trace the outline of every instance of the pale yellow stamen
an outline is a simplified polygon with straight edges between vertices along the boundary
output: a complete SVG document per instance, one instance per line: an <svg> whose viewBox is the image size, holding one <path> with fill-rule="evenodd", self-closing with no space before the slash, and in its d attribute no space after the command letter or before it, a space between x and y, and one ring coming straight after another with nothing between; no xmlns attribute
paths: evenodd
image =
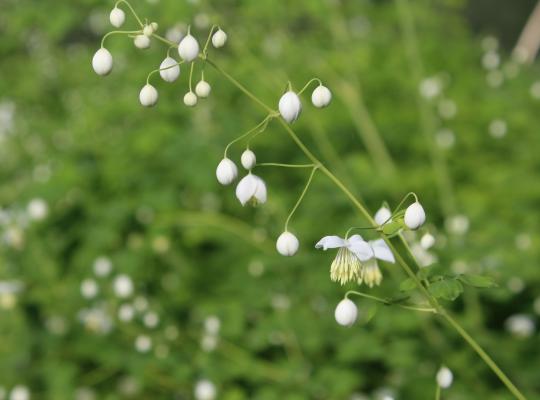
<svg viewBox="0 0 540 400"><path fill-rule="evenodd" d="M338 281L342 285L350 281L355 281L360 279L361 265L360 261L350 250L345 247L339 249L336 257L331 264L330 275L332 281Z"/></svg>
<svg viewBox="0 0 540 400"><path fill-rule="evenodd" d="M358 280L358 284L364 283L371 288L375 285L380 285L383 277L376 260L374 258L369 260L363 265L362 264L360 275Z"/></svg>

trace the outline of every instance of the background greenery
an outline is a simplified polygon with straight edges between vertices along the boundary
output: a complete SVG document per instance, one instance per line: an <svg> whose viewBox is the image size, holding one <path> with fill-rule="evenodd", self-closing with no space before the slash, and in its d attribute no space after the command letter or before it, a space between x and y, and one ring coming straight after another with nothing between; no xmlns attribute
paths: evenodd
<svg viewBox="0 0 540 400"><path fill-rule="evenodd" d="M157 42L147 51L136 50L128 37L112 37L106 42L116 61L113 73L104 79L92 72L90 60L108 26L108 13L114 3L99 0L33 1L3 0L0 4L0 234L0 399L18 385L28 387L33 399L190 399L197 380L208 379L216 385L218 399L433 399L436 370L445 363L455 374L455 384L443 393L444 399L511 398L496 378L460 338L433 317L388 307L375 311L367 301L358 301L362 320L349 330L336 325L332 311L346 289L330 281L328 270L333 254L316 251L312 245L324 234L342 234L350 225L364 225L345 199L323 176L318 176L290 226L302 242L298 256L284 259L275 253L274 242L308 175L306 170L260 169L269 189L269 203L256 209L240 207L232 188L218 185L214 172L226 143L264 119L262 111L210 68L205 75L213 87L211 97L190 110L181 103L188 79L185 67L179 82L172 85L153 79L161 97L157 108L143 109L136 98L148 72L159 65L167 50ZM469 290L452 305L462 321L531 399L540 397L539 337L534 328L540 309L539 239L539 83L534 84L539 68L522 65L468 18L478 5L454 1L412 1L401 10L394 1L252 1L186 2L163 0L132 2L140 15L159 22L161 32L177 23L193 23L200 42L205 40L210 23L219 23L230 36L225 49L210 52L213 59L268 103L275 105L288 79L299 89L310 77L319 76L335 94L331 107L319 111L309 105L309 92L304 97L304 112L294 127L302 138L374 211L386 200L393 206L411 189L419 194L428 214L428 226L410 241L417 249L420 235L429 230L437 239L429 253L448 271L492 274L500 287L483 291ZM297 163L307 162L276 122L253 145L259 161ZM383 286L369 291L383 297L396 293L403 276L397 266L385 265ZM134 294L125 300L114 295L113 280L124 273L134 281ZM403 29L409 13L414 17L420 57ZM102 256L112 262L110 275L96 278L94 263ZM100 289L95 297L82 296L81 284L92 278ZM118 320L119 309L129 303L137 310L130 323ZM434 99L419 97L419 87L441 87ZM30 201L43 198L49 210L42 219L37 205L28 211ZM239 144L230 153L237 161L243 149ZM521 10L516 23L523 25L527 12ZM127 26L136 26L128 15Z"/></svg>

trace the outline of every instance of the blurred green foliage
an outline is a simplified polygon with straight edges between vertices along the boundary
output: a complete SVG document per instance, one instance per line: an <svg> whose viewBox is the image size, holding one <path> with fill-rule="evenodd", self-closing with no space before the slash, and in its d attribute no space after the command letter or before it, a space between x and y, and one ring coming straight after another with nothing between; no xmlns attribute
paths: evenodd
<svg viewBox="0 0 540 400"><path fill-rule="evenodd" d="M195 382L204 378L216 384L218 399L361 399L360 394L376 399L433 399L436 371L442 363L453 370L456 383L443 393L444 399L511 399L507 391L465 343L435 317L357 300L362 320L348 330L335 324L332 311L346 290L330 281L328 271L333 254L315 251L313 244L325 234L343 234L348 227L365 224L331 183L318 175L290 226L302 243L299 255L286 259L276 254L273 243L310 172L266 168L259 171L269 186L269 202L261 208L242 208L234 197L234 189L217 184L214 172L227 143L265 118L261 110L209 67L204 74L213 87L211 97L190 110L181 103L189 76L184 65L180 80L171 86L153 77L160 94L158 107L142 110L137 99L147 73L159 65L167 49L155 41L147 51L137 50L127 37L113 36L106 41L116 63L111 75L103 79L92 71L90 60L108 29L108 13L114 3L94 0L58 1L3 0L0 6L0 206L2 210L0 264L0 386L7 391L17 385L27 385L34 399L192 399ZM411 189L419 194L428 214L428 226L410 241L414 246L425 230L437 237L431 250L444 270L492 275L500 287L483 290L468 289L453 306L462 321L531 399L540 391L539 335L533 330L509 329L508 317L524 314L529 324L536 322L534 303L540 291L539 245L539 87L532 86L539 68L522 66L502 49L492 49L502 60L490 72L482 66L482 56L493 43L473 37L461 14L461 1L411 1L426 81L440 88L440 94L425 103L433 125L424 136L418 109L419 86L409 63L398 9L393 1L297 1L277 4L274 0L197 2L163 0L159 2L133 1L138 13L160 23L160 33L177 23L192 23L199 41L205 40L210 23L219 23L230 37L226 47L209 56L269 104L275 105L288 79L297 88L316 75L335 93L333 103L325 110L315 110L304 96L304 112L294 127L311 148L375 211L386 200L393 206ZM306 163L305 159L275 121L252 145L260 162ZM384 283L370 292L382 297L395 295L404 276L397 266L383 265ZM125 300L115 295L112 282L123 273L132 278L135 293ZM30 218L26 207L32 199L44 199L49 208L47 218ZM110 275L96 278L93 267L100 256L112 262ZM442 193L434 157L447 168L450 184ZM81 295L81 284L92 278L100 289L93 299ZM128 303L137 311L130 323L118 319L119 310ZM243 147L234 146L230 156L238 160ZM136 26L129 14L126 26Z"/></svg>

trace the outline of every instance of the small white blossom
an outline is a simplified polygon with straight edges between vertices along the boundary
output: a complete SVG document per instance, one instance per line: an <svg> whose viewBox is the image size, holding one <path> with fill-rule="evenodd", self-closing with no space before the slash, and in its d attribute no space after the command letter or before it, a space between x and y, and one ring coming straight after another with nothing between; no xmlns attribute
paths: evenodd
<svg viewBox="0 0 540 400"><path fill-rule="evenodd" d="M428 249L432 247L435 243L435 238L432 234L428 233L427 233L423 235L420 240L420 245L421 245L423 249Z"/></svg>
<svg viewBox="0 0 540 400"><path fill-rule="evenodd" d="M195 386L194 392L194 396L196 400L214 400L216 397L216 389L214 384L208 380L204 379L198 381Z"/></svg>
<svg viewBox="0 0 540 400"><path fill-rule="evenodd" d="M353 325L357 319L358 311L357 307L354 302L346 298L339 302L335 310L334 315L337 323L343 326L349 327Z"/></svg>
<svg viewBox="0 0 540 400"><path fill-rule="evenodd" d="M489 128L489 132L492 137L499 139L505 136L507 132L507 125L505 121L501 119L495 119L490 123Z"/></svg>
<svg viewBox="0 0 540 400"><path fill-rule="evenodd" d="M241 158L241 163L243 167L247 170L250 170L255 166L256 162L256 156L253 151L249 150L251 149L247 149L242 153Z"/></svg>
<svg viewBox="0 0 540 400"><path fill-rule="evenodd" d="M234 162L228 158L224 158L218 165L216 172L216 176L219 182L223 185L228 185L232 183L236 178L238 174L237 168Z"/></svg>
<svg viewBox="0 0 540 400"><path fill-rule="evenodd" d="M132 305L128 304L123 304L119 307L118 312L118 318L120 321L127 322L131 321L135 315L135 311Z"/></svg>
<svg viewBox="0 0 540 400"><path fill-rule="evenodd" d="M44 219L47 215L48 211L48 205L43 199L37 198L32 200L28 203L27 210L28 214L32 220L40 220Z"/></svg>
<svg viewBox="0 0 540 400"><path fill-rule="evenodd" d="M149 351L152 347L152 341L150 337L145 335L139 335L138 337L137 335L135 342L135 346L136 350L142 353L145 353Z"/></svg>
<svg viewBox="0 0 540 400"><path fill-rule="evenodd" d="M180 56L184 61L189 62L193 61L197 57L199 53L199 45L196 39L190 34L187 34L181 41L178 47L178 52Z"/></svg>
<svg viewBox="0 0 540 400"><path fill-rule="evenodd" d="M206 318L204 322L204 326L206 333L213 335L217 335L219 332L221 326L221 322L219 318L215 315L211 315Z"/></svg>
<svg viewBox="0 0 540 400"><path fill-rule="evenodd" d="M115 7L110 13L109 18L110 22L114 27L118 28L122 26L125 20L125 14L123 10L117 7Z"/></svg>
<svg viewBox="0 0 540 400"><path fill-rule="evenodd" d="M135 36L134 40L134 44L137 48L142 49L146 49L150 47L151 41L149 37L143 34L140 34Z"/></svg>
<svg viewBox="0 0 540 400"><path fill-rule="evenodd" d="M143 34L148 37L151 37L154 32L152 25L148 25L148 24L144 26L143 30Z"/></svg>
<svg viewBox="0 0 540 400"><path fill-rule="evenodd" d="M81 283L80 291L81 291L82 296L88 299L92 299L93 298L98 294L99 290L99 288L96 281L92 279L84 279Z"/></svg>
<svg viewBox="0 0 540 400"><path fill-rule="evenodd" d="M284 120L290 123L294 122L299 116L301 112L302 108L300 100L297 94L292 91L288 91L280 98L278 106L280 113Z"/></svg>
<svg viewBox="0 0 540 400"><path fill-rule="evenodd" d="M419 202L415 202L409 206L406 210L404 217L404 221L406 226L410 229L414 230L419 228L425 221L426 215L425 217L425 212L423 208Z"/></svg>
<svg viewBox="0 0 540 400"><path fill-rule="evenodd" d="M379 225L383 225L387 222L389 222L392 215L391 211L386 207L382 206L376 213L374 217L375 222Z"/></svg>
<svg viewBox="0 0 540 400"><path fill-rule="evenodd" d="M105 48L100 48L94 55L92 61L92 66L95 72L99 75L104 76L108 75L111 71L113 67L113 59L111 53Z"/></svg>
<svg viewBox="0 0 540 400"><path fill-rule="evenodd" d="M30 393L29 389L25 386L21 385L14 386L10 393L9 400L30 400Z"/></svg>
<svg viewBox="0 0 540 400"><path fill-rule="evenodd" d="M181 24L177 24L166 31L165 37L170 41L177 44L181 41L184 36L185 28L186 27Z"/></svg>
<svg viewBox="0 0 540 400"><path fill-rule="evenodd" d="M436 378L438 386L444 389L446 389L450 387L453 381L453 374L450 369L444 366L442 366L437 373Z"/></svg>
<svg viewBox="0 0 540 400"><path fill-rule="evenodd" d="M146 107L151 107L155 105L157 103L158 99L158 93L155 87L149 84L146 84L141 90L139 94L139 98L141 105L145 106Z"/></svg>
<svg viewBox="0 0 540 400"><path fill-rule="evenodd" d="M106 257L102 256L97 258L94 262L93 266L94 272L97 276L102 277L106 276L111 272L112 268L112 262Z"/></svg>
<svg viewBox="0 0 540 400"><path fill-rule="evenodd" d="M299 245L299 241L295 235L285 230L278 238L276 244L276 248L279 253L284 256L293 256L298 251Z"/></svg>
<svg viewBox="0 0 540 400"><path fill-rule="evenodd" d="M224 46L226 42L227 38L227 35L223 30L219 29L215 32L212 37L212 43L215 48L220 48Z"/></svg>
<svg viewBox="0 0 540 400"><path fill-rule="evenodd" d="M192 107L196 105L197 103L197 96L191 91L187 93L186 93L183 99L185 105L189 107Z"/></svg>
<svg viewBox="0 0 540 400"><path fill-rule="evenodd" d="M159 317L157 313L150 311L145 314L143 318L144 325L149 328L154 328L158 325L159 321Z"/></svg>
<svg viewBox="0 0 540 400"><path fill-rule="evenodd" d="M330 101L331 101L332 97L331 91L326 87L322 85L317 86L312 93L311 99L314 106L318 108L323 108L329 105Z"/></svg>
<svg viewBox="0 0 540 400"><path fill-rule="evenodd" d="M382 275L377 262L378 259L391 263L395 263L395 259L391 251L386 243L383 239L378 239L367 242L371 248L373 253L373 257L365 262L362 267L357 283L360 284L364 283L371 288L375 285L380 285L382 279Z"/></svg>
<svg viewBox="0 0 540 400"><path fill-rule="evenodd" d="M209 83L206 81L202 80L197 83L197 84L195 88L196 95L201 98L207 98L209 95L211 91L211 87Z"/></svg>
<svg viewBox="0 0 540 400"><path fill-rule="evenodd" d="M118 275L115 279L113 284L115 293L118 297L122 298L126 298L132 295L133 291L133 283L130 277L126 275Z"/></svg>
<svg viewBox="0 0 540 400"><path fill-rule="evenodd" d="M523 338L527 338L533 335L536 329L535 324L531 317L527 315L523 314L516 314L509 317L505 322L505 326L508 331L517 337Z"/></svg>
<svg viewBox="0 0 540 400"><path fill-rule="evenodd" d="M248 202L254 203L252 205L263 204L267 201L267 191L265 182L259 177L249 172L245 177L241 179L237 186L236 191L236 196L244 207Z"/></svg>
<svg viewBox="0 0 540 400"><path fill-rule="evenodd" d="M163 80L167 82L174 82L180 75L180 65L176 61L176 60L171 57L166 57L160 65L160 75Z"/></svg>

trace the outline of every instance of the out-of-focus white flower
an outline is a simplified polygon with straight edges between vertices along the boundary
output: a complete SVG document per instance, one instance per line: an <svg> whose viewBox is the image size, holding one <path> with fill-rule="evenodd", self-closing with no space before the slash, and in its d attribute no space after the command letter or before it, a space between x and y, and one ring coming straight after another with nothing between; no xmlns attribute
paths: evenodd
<svg viewBox="0 0 540 400"><path fill-rule="evenodd" d="M204 321L204 328L207 334L216 335L218 334L220 329L221 323L220 319L216 316L212 315L207 317Z"/></svg>
<svg viewBox="0 0 540 400"><path fill-rule="evenodd" d="M531 85L530 92L531 96L535 99L540 99L540 81L536 81Z"/></svg>
<svg viewBox="0 0 540 400"><path fill-rule="evenodd" d="M88 387L80 387L75 390L75 399L73 400L95 400L97 399L96 394L93 389L92 389Z"/></svg>
<svg viewBox="0 0 540 400"><path fill-rule="evenodd" d="M469 227L469 220L467 216L461 214L457 214L449 217L445 220L445 226L448 231L449 232L455 235L464 235L468 231Z"/></svg>
<svg viewBox="0 0 540 400"><path fill-rule="evenodd" d="M212 39L212 43L215 48L220 48L224 46L227 40L227 34L221 29L219 29L213 34Z"/></svg>
<svg viewBox="0 0 540 400"><path fill-rule="evenodd" d="M440 95L442 88L441 80L435 77L431 77L425 79L421 81L419 88L421 96L427 99L432 99Z"/></svg>
<svg viewBox="0 0 540 400"><path fill-rule="evenodd" d="M118 28L122 26L125 20L125 14L123 10L117 7L114 7L109 16L110 24L117 28Z"/></svg>
<svg viewBox="0 0 540 400"><path fill-rule="evenodd" d="M312 93L311 99L314 106L318 108L323 108L329 105L330 101L331 101L332 97L331 91L325 86L321 85L317 86Z"/></svg>
<svg viewBox="0 0 540 400"><path fill-rule="evenodd" d="M255 166L256 162L256 156L254 152L249 149L247 149L242 153L241 158L241 163L243 167L247 170L250 170Z"/></svg>
<svg viewBox="0 0 540 400"><path fill-rule="evenodd" d="M195 106L197 103L197 97L195 93L191 91L190 91L184 95L183 101L186 106L191 107Z"/></svg>
<svg viewBox="0 0 540 400"><path fill-rule="evenodd" d="M29 390L26 386L20 385L14 386L10 393L9 400L30 400L31 395Z"/></svg>
<svg viewBox="0 0 540 400"><path fill-rule="evenodd" d="M276 244L276 248L279 253L284 256L293 256L298 251L299 245L299 241L295 235L285 230L278 238Z"/></svg>
<svg viewBox="0 0 540 400"><path fill-rule="evenodd" d="M112 263L109 258L102 256L100 256L94 261L93 268L95 275L100 277L104 277L110 274L110 273L112 269Z"/></svg>
<svg viewBox="0 0 540 400"><path fill-rule="evenodd" d="M135 314L135 311L132 305L128 304L123 304L119 307L118 312L118 319L124 322L128 322L132 320Z"/></svg>
<svg viewBox="0 0 540 400"><path fill-rule="evenodd" d="M242 205L245 206L249 202L255 205L260 204L264 204L267 199L267 191L265 182L259 177L255 175L250 172L245 177L241 179L237 186L236 191L236 196Z"/></svg>
<svg viewBox="0 0 540 400"><path fill-rule="evenodd" d="M455 135L453 131L447 128L444 128L437 131L435 136L436 142L439 147L443 149L448 149L454 146L455 142Z"/></svg>
<svg viewBox="0 0 540 400"><path fill-rule="evenodd" d="M457 108L456 104L453 100L447 99L442 99L438 104L438 112L441 117L445 119L450 119L454 117L457 113Z"/></svg>
<svg viewBox="0 0 540 400"><path fill-rule="evenodd" d="M414 230L419 228L425 221L426 217L424 209L418 201L416 201L407 208L404 217L404 221L406 226L410 229Z"/></svg>
<svg viewBox="0 0 540 400"><path fill-rule="evenodd" d="M444 389L446 389L450 387L453 381L453 374L450 369L444 366L442 366L439 370L436 375L436 379L438 386Z"/></svg>
<svg viewBox="0 0 540 400"><path fill-rule="evenodd" d="M133 291L133 283L130 277L126 275L122 274L116 277L113 284L115 293L118 297L122 298L126 298L132 295Z"/></svg>
<svg viewBox="0 0 540 400"><path fill-rule="evenodd" d="M483 38L481 42L482 49L487 52L490 51L494 51L498 49L499 45L498 39L495 37L490 35Z"/></svg>
<svg viewBox="0 0 540 400"><path fill-rule="evenodd" d="M97 307L93 307L93 308L81 310L78 315L80 320L88 330L98 333L103 334L109 333L112 328L112 321L109 315L103 308Z"/></svg>
<svg viewBox="0 0 540 400"><path fill-rule="evenodd" d="M92 61L92 66L95 72L99 75L103 76L108 75L111 71L113 67L113 59L111 53L105 48L100 48L94 55Z"/></svg>
<svg viewBox="0 0 540 400"><path fill-rule="evenodd" d="M490 87L497 88L501 86L504 81L504 76L502 72L498 70L492 70L487 73L486 77L486 81Z"/></svg>
<svg viewBox="0 0 540 400"><path fill-rule="evenodd" d="M522 292L525 288L525 284L523 280L519 277L511 277L507 283L507 286L509 290L513 293L518 293Z"/></svg>
<svg viewBox="0 0 540 400"><path fill-rule="evenodd" d="M197 84L195 88L195 92L198 97L203 98L207 98L209 95L211 91L211 87L209 83L204 80L200 80Z"/></svg>
<svg viewBox="0 0 540 400"><path fill-rule="evenodd" d="M216 170L216 176L219 182L223 185L228 185L232 183L236 178L238 174L238 170L234 162L226 157L220 161Z"/></svg>
<svg viewBox="0 0 540 400"><path fill-rule="evenodd" d="M159 317L157 313L151 311L146 313L143 318L144 325L149 328L154 328L158 325L159 321Z"/></svg>
<svg viewBox="0 0 540 400"><path fill-rule="evenodd" d="M197 41L191 34L187 34L180 42L178 48L178 52L180 56L184 61L189 62L193 61L198 55L199 51L199 45Z"/></svg>
<svg viewBox="0 0 540 400"><path fill-rule="evenodd" d="M204 334L202 338L201 339L200 345L202 350L206 352L210 352L214 351L217 347L218 343L218 337L215 335L208 334Z"/></svg>
<svg viewBox="0 0 540 400"><path fill-rule="evenodd" d="M384 223L389 222L392 214L390 210L386 207L382 206L376 213L374 217L375 222L379 225L383 225Z"/></svg>
<svg viewBox="0 0 540 400"><path fill-rule="evenodd" d="M146 335L140 335L136 337L135 342L135 347L138 352L145 353L152 349L152 341L150 337Z"/></svg>
<svg viewBox="0 0 540 400"><path fill-rule="evenodd" d="M34 220L42 220L47 216L48 212L48 206L44 199L36 198L31 200L28 204L27 208L27 212L30 218Z"/></svg>
<svg viewBox="0 0 540 400"><path fill-rule="evenodd" d="M194 396L196 400L214 400L216 397L216 389L214 384L210 381L206 379L202 379L197 382L194 389Z"/></svg>
<svg viewBox="0 0 540 400"><path fill-rule="evenodd" d="M177 44L181 41L184 36L186 30L185 26L181 24L177 24L166 31L165 37L170 41Z"/></svg>
<svg viewBox="0 0 540 400"><path fill-rule="evenodd" d="M488 51L483 55L482 60L482 64L485 69L490 70L496 69L499 66L500 62L500 58L499 54L495 51Z"/></svg>
<svg viewBox="0 0 540 400"><path fill-rule="evenodd" d="M507 125L505 121L501 119L495 119L490 123L489 128L489 132L492 137L499 139L505 136L507 132Z"/></svg>
<svg viewBox="0 0 540 400"><path fill-rule="evenodd" d="M151 107L155 105L157 103L158 99L158 93L155 87L150 84L147 83L141 90L139 96L140 104L146 107Z"/></svg>
<svg viewBox="0 0 540 400"><path fill-rule="evenodd" d="M529 337L533 335L535 331L535 324L531 317L527 315L523 314L516 314L509 317L505 322L505 326L508 331L512 334L517 337L525 338Z"/></svg>
<svg viewBox="0 0 540 400"><path fill-rule="evenodd" d="M334 315L336 320L340 325L348 327L352 326L356 320L358 315L358 309L354 302L349 299L345 298L339 302L335 310Z"/></svg>
<svg viewBox="0 0 540 400"><path fill-rule="evenodd" d="M435 238L432 234L428 233L426 233L421 237L420 242L421 246L425 249L429 249L430 248L435 244Z"/></svg>
<svg viewBox="0 0 540 400"><path fill-rule="evenodd" d="M148 301L145 297L141 296L138 296L134 299L133 304L133 305L136 310L136 311L141 313L147 310L149 305Z"/></svg>
<svg viewBox="0 0 540 400"><path fill-rule="evenodd" d="M302 106L299 98L297 94L292 91L288 91L280 98L278 106L280 113L284 120L290 123L294 122L299 116L302 110Z"/></svg>
<svg viewBox="0 0 540 400"><path fill-rule="evenodd" d="M81 282L80 290L83 297L89 299L95 298L99 291L99 288L96 281L92 279L89 278L85 279Z"/></svg>
<svg viewBox="0 0 540 400"><path fill-rule="evenodd" d="M176 60L171 57L166 57L161 63L159 68L160 70L160 75L163 80L167 82L173 82L179 77L181 72L180 67Z"/></svg>

